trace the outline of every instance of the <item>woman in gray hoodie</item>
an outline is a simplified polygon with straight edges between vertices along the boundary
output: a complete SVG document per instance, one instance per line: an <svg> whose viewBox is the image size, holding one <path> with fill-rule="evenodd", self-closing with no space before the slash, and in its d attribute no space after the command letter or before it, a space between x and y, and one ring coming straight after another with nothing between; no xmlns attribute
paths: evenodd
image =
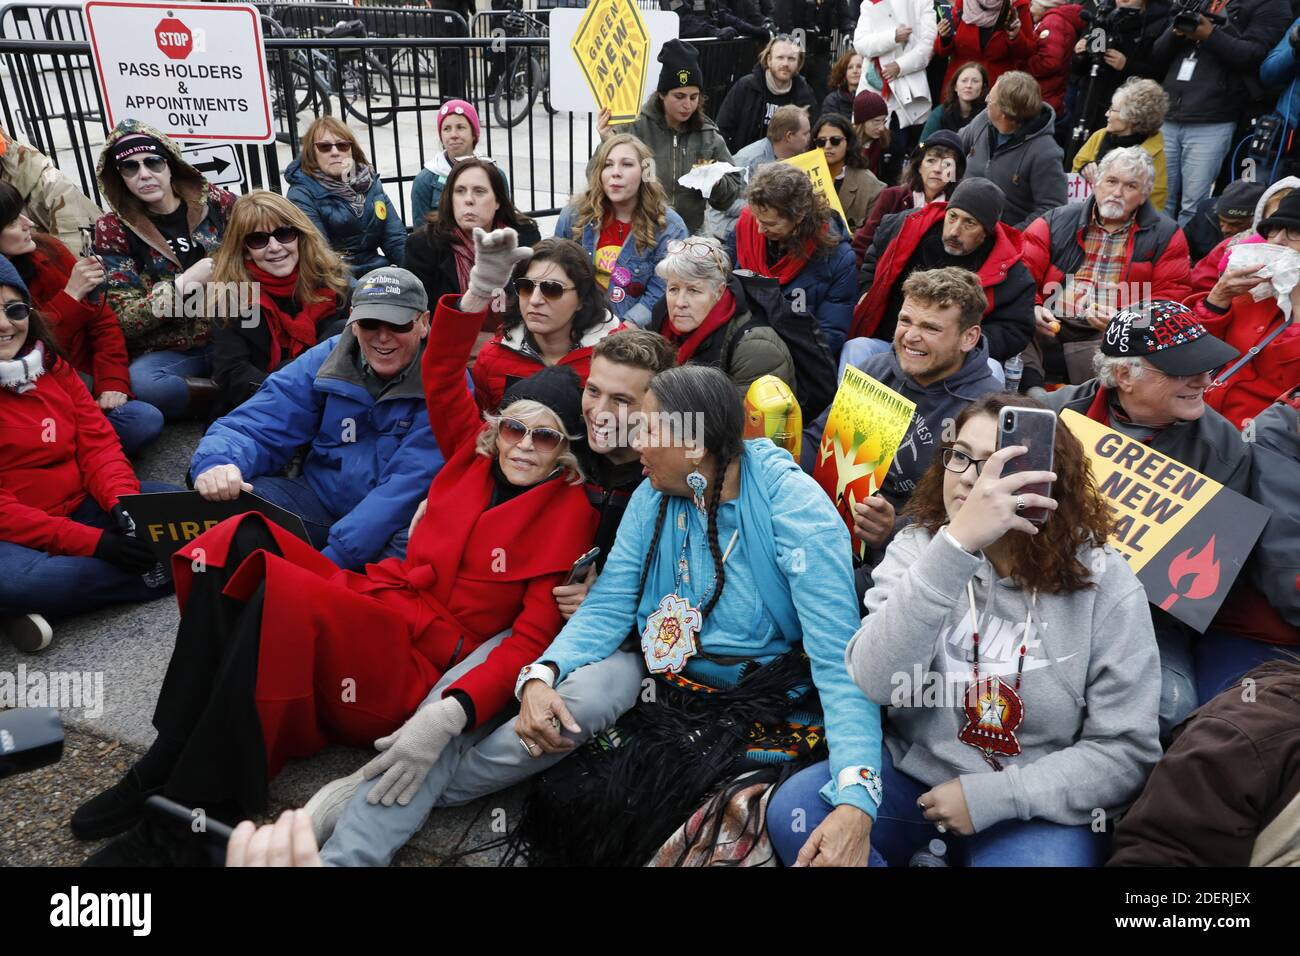
<svg viewBox="0 0 1300 956"><path fill-rule="evenodd" d="M1097 866L1105 861L1115 812L1136 796L1160 755L1156 725L1160 682L1158 654L1143 588L1120 554L1104 546L1112 522L1104 499L1095 490L1081 444L1062 426L1055 432L1054 471L1003 475L1005 464L1025 451L1020 446L997 450L998 419L1005 407L1041 407L1031 400L997 393L976 401L957 418L955 437L930 464L905 512L914 522L891 543L864 601L868 612L845 657L856 684L886 711L881 808L870 833L872 844L890 865L902 865L935 838L945 841L955 862L977 866ZM768 830L783 861L801 845L771 822L797 820L810 831L827 811L816 790L827 782L827 770L814 766L792 777L770 800ZM1049 510L1041 527L1029 522L1021 512L1040 506ZM1051 480L1054 498L1033 494L1027 486Z"/></svg>

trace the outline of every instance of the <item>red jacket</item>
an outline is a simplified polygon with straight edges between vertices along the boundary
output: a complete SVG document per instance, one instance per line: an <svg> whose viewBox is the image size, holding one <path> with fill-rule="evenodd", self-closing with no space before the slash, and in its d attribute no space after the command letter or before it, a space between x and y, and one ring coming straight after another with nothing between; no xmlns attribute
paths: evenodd
<svg viewBox="0 0 1300 956"><path fill-rule="evenodd" d="M1048 10L1034 28L1036 49L1026 60L1024 70L1039 81L1043 101L1052 106L1059 120L1062 114L1064 97L1070 76L1070 68L1076 43L1085 25L1082 15L1082 6L1078 4L1065 4Z"/></svg>
<svg viewBox="0 0 1300 956"><path fill-rule="evenodd" d="M980 61L988 71L990 87L1005 72L1018 69L1035 51L1036 41L1029 0L1015 0L1016 13L1020 22L1020 29L1015 41L1010 41L1005 30L998 28L991 36L987 46L980 47L980 29L962 21L963 0L954 0L952 11L956 28L948 37L936 36L935 55L949 58L941 89L945 91L957 70L968 61Z"/></svg>
<svg viewBox="0 0 1300 956"><path fill-rule="evenodd" d="M896 235L881 255L875 267L870 288L856 306L849 338L873 335L880 323L894 287L925 233L945 216L948 203L935 200L919 210L905 215ZM1012 227L998 222L996 242L977 274L988 301L984 316L989 316L995 308L995 287L1005 281L1011 269L1021 258L1021 234ZM1029 280L1025 278L1027 296Z"/></svg>
<svg viewBox="0 0 1300 956"><path fill-rule="evenodd" d="M884 216L913 209L914 192L908 185L897 185L885 188L878 196L864 224L853 234L852 242L857 268L861 268L864 256L870 247L877 229Z"/></svg>
<svg viewBox="0 0 1300 956"><path fill-rule="evenodd" d="M139 483L111 426L72 367L63 359L51 358L52 366L36 380L36 387L23 394L0 386L0 540L57 555L91 556L102 535L102 530L66 518L90 495L106 512L118 503L118 496L139 493Z"/></svg>
<svg viewBox="0 0 1300 956"><path fill-rule="evenodd" d="M499 333L482 347L471 370L476 400L484 411L497 411L507 387L516 381L531 376L546 366L543 359L525 335L526 326L521 322L507 332ZM608 335L624 327L620 319L607 311L604 321L586 333L578 343L557 364L572 366L584 385L589 374L592 351L596 343Z"/></svg>
<svg viewBox="0 0 1300 956"><path fill-rule="evenodd" d="M341 570L308 545L279 528L270 527L284 557L258 552L237 569L224 593L243 600L265 584L256 696L271 777L289 757L307 756L331 741L365 746L402 725L444 673L498 633L511 632L484 660L443 691L463 690L474 704L475 725L488 721L510 702L519 670L540 656L564 624L551 590L562 583L573 561L591 546L599 519L582 485L555 478L492 508L493 460L476 453L475 442L484 425L464 382L464 364L484 316L454 311L455 297L444 296L437 306L429 339L440 347L425 349L421 372L433 431L448 460L429 487L426 517L417 525L404 560L393 558L366 567L364 574ZM206 563L222 568L238 523L260 516L231 518L191 542L172 559L178 599L183 610L191 588L193 550L203 547ZM355 688L353 700L340 700L339 686Z"/></svg>
<svg viewBox="0 0 1300 956"><path fill-rule="evenodd" d="M75 300L64 291L76 260L61 243L54 242L46 249L39 248L27 257L35 272L28 284L34 306L46 317L56 338L77 370L92 376L94 395L114 390L130 395L127 348L124 335L116 315L101 293L94 302Z"/></svg>
<svg viewBox="0 0 1300 956"><path fill-rule="evenodd" d="M1190 278L1191 293L1207 293L1212 290L1223 273L1220 267L1221 261L1228 252L1234 237L1228 237L1223 240L1193 267Z"/></svg>
<svg viewBox="0 0 1300 956"><path fill-rule="evenodd" d="M1185 237L1174 221L1157 212L1148 202L1137 210L1135 228L1130 230L1125 266L1120 281L1132 288L1142 287L1139 297L1182 301L1190 292L1190 256ZM1038 303L1042 304L1057 284L1063 283L1065 275L1075 273L1084 261L1084 234L1093 214L1094 202L1091 196L1085 203L1055 208L1029 225L1023 234L1025 261L1038 287Z"/></svg>
<svg viewBox="0 0 1300 956"><path fill-rule="evenodd" d="M1221 386L1206 391L1205 402L1239 428L1274 402L1278 395L1300 382L1300 316L1297 322L1272 341ZM1245 354L1283 322L1283 316L1275 300L1270 297L1256 303L1248 292L1236 297L1225 314L1208 306L1205 293L1192 296L1187 301L1206 330Z"/></svg>

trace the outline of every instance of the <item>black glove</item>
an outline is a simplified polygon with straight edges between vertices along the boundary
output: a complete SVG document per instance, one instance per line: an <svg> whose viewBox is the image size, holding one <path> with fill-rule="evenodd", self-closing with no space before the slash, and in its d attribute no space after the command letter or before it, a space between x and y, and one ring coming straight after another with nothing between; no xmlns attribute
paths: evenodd
<svg viewBox="0 0 1300 956"><path fill-rule="evenodd" d="M129 572L143 573L151 571L158 562L151 547L142 540L110 530L105 530L93 553L93 557L100 559Z"/></svg>
<svg viewBox="0 0 1300 956"><path fill-rule="evenodd" d="M727 26L718 30L717 35L718 39L723 40L734 40L738 34L737 30L733 27Z"/></svg>

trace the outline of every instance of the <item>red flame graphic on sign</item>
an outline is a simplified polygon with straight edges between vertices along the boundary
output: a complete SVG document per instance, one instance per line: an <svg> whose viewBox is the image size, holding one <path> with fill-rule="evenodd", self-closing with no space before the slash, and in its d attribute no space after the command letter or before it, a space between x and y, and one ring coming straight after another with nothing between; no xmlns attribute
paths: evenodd
<svg viewBox="0 0 1300 956"><path fill-rule="evenodd" d="M1197 552L1189 549L1174 557L1169 564L1168 576L1173 592L1159 607L1167 612L1180 597L1197 600L1209 597L1216 593L1219 587L1221 566L1214 556L1215 535ZM1179 591L1180 583L1190 574L1192 579L1186 590Z"/></svg>

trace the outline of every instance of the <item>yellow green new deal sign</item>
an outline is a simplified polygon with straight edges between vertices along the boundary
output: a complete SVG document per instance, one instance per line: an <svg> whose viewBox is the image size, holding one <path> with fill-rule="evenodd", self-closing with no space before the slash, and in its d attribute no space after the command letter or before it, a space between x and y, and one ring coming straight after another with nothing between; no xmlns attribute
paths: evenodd
<svg viewBox="0 0 1300 956"><path fill-rule="evenodd" d="M594 0L588 8L570 45L571 49L600 108L611 110L611 123L626 123L636 118L643 98L650 47L649 33L634 0Z"/></svg>

